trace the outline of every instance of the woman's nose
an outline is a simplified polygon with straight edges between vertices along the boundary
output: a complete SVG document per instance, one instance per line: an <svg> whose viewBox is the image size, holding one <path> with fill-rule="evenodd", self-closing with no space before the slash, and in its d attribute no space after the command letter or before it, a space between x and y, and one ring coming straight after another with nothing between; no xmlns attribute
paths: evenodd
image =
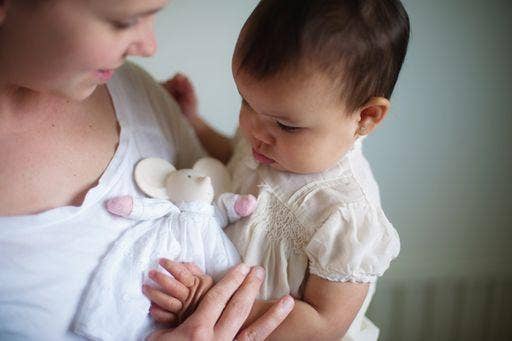
<svg viewBox="0 0 512 341"><path fill-rule="evenodd" d="M141 32L135 41L128 47L127 54L130 55L145 57L149 57L155 54L156 50L156 41L153 28L153 23L151 22L145 25L141 28Z"/></svg>

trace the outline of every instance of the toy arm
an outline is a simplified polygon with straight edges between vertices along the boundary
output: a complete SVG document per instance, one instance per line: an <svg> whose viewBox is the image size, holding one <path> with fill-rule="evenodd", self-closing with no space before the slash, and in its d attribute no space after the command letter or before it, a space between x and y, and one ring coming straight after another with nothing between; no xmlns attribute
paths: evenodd
<svg viewBox="0 0 512 341"><path fill-rule="evenodd" d="M230 193L222 193L218 198L215 204L216 210L217 218L221 227L223 228L229 224L233 223L242 218L248 216L255 210L256 206L256 198L251 195L241 195Z"/></svg>
<svg viewBox="0 0 512 341"><path fill-rule="evenodd" d="M146 198L135 199L131 196L120 196L108 200L106 204L107 210L113 214L135 220L150 220L162 217L174 210L179 211L177 207L168 200L164 199Z"/></svg>

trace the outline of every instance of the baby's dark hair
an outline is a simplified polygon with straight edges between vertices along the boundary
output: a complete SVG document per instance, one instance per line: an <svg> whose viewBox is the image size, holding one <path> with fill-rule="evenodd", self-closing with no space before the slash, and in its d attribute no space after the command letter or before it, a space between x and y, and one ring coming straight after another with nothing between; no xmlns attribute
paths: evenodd
<svg viewBox="0 0 512 341"><path fill-rule="evenodd" d="M340 90L341 99L350 111L357 110L373 97L381 97L390 98L406 54L410 29L408 16L400 0L262 0L253 11L243 27L235 52L237 71L241 70L258 80L263 80L277 75L281 73L298 71L300 67L311 67L322 72L332 79Z"/></svg>

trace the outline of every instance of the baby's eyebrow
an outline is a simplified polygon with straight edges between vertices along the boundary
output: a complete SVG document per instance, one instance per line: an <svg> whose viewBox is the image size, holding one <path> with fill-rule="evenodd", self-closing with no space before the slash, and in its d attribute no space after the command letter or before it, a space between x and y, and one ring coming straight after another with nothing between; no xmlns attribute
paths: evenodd
<svg viewBox="0 0 512 341"><path fill-rule="evenodd" d="M293 120L287 115L283 114L283 115L275 113L260 113L263 115L272 118L281 122L282 123L293 125L295 126L300 125L299 123L294 120Z"/></svg>
<svg viewBox="0 0 512 341"><path fill-rule="evenodd" d="M258 112L258 114L269 117L282 122L282 123L289 124L293 126L296 126L301 125L296 122L292 120L286 115L281 115L273 113ZM237 90L242 100L242 103L250 108L255 111L244 97L240 92L237 88Z"/></svg>
<svg viewBox="0 0 512 341"><path fill-rule="evenodd" d="M126 17L135 18L145 17L153 15L161 11L164 7L165 6L161 6L153 8L136 12L132 12L124 11L120 10L120 15L124 14Z"/></svg>

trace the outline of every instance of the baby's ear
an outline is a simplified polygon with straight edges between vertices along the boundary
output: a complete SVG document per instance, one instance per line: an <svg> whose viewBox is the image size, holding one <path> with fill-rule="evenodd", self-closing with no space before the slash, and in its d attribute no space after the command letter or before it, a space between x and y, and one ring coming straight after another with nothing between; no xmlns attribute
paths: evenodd
<svg viewBox="0 0 512 341"><path fill-rule="evenodd" d="M373 97L360 109L359 114L360 121L359 119L356 135L366 135L372 132L382 121L386 116L390 108L390 104L389 100L383 97Z"/></svg>
<svg viewBox="0 0 512 341"><path fill-rule="evenodd" d="M175 167L165 160L158 158L147 158L140 161L135 167L134 174L135 181L141 190L150 197L162 199L169 199L166 189L165 183L166 179L170 173L176 170Z"/></svg>

